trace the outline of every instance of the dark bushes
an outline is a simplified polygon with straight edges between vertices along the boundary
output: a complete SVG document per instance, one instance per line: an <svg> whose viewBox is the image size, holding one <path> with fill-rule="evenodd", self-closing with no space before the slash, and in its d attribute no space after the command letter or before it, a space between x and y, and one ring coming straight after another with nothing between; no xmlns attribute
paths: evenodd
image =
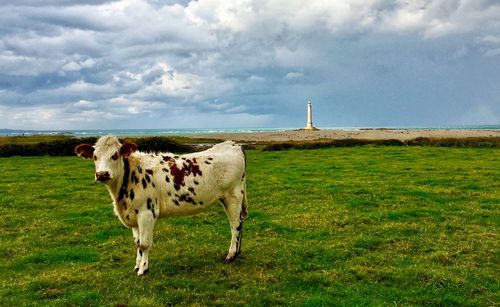
<svg viewBox="0 0 500 307"><path fill-rule="evenodd" d="M179 153L194 152L192 147L180 144L173 140L166 137L143 137L145 138L126 139L129 141L133 142L137 145L139 150L145 152L172 152Z"/></svg>
<svg viewBox="0 0 500 307"><path fill-rule="evenodd" d="M58 140L33 144L5 144L0 146L0 157L19 156L41 156L45 155L56 156L67 156L74 155L74 147L81 143L95 143L97 138L93 137L89 137L87 138L70 138L62 140Z"/></svg>
<svg viewBox="0 0 500 307"><path fill-rule="evenodd" d="M276 143L268 145L262 149L265 151L276 151L292 149L314 149L332 147L349 147L369 145L379 145L400 146L405 145L403 141L393 139L385 140L378 140L356 139L341 139L337 140L326 141L310 142L296 142Z"/></svg>
<svg viewBox="0 0 500 307"><path fill-rule="evenodd" d="M70 138L45 142L34 144L4 144L0 145L0 157L21 156L41 156L45 155L54 156L69 156L74 155L74 149L78 144L85 143L95 144L97 137L88 137L86 138ZM147 138L127 139L135 143L136 143L140 151L149 152L174 152L178 153L193 152L192 148L188 146L182 145L166 137L145 137Z"/></svg>
<svg viewBox="0 0 500 307"><path fill-rule="evenodd" d="M277 151L293 149L314 149L332 147L349 147L370 145L385 146L428 146L451 147L473 147L496 148L500 148L500 137L465 138L444 138L440 139L436 138L428 138L421 137L405 141L396 139L380 140L354 139L344 139L327 141L307 142L297 142L275 143L264 146L263 151Z"/></svg>
<svg viewBox="0 0 500 307"><path fill-rule="evenodd" d="M495 148L500 148L500 137L482 137L460 138L426 138L420 137L405 142L410 146L429 146L452 147L472 147Z"/></svg>

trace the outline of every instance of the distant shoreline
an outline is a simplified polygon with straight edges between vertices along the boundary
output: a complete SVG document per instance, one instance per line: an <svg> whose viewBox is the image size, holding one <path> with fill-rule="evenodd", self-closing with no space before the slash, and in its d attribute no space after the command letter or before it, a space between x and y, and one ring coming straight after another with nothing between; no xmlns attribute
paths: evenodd
<svg viewBox="0 0 500 307"><path fill-rule="evenodd" d="M183 135L184 137L196 139L214 139L231 140L239 142L254 142L259 143L301 141L312 141L331 140L354 139L383 140L393 139L403 141L421 137L428 138L445 138L500 137L500 129L492 129L486 130L472 129L468 130L464 129L444 129L440 130L424 129L392 129L386 128L380 129L372 128L374 129L352 130L318 130L314 131L300 130L293 130L270 132L238 133L221 133L205 134Z"/></svg>
<svg viewBox="0 0 500 307"><path fill-rule="evenodd" d="M0 136L21 136L62 135L78 137L104 136L110 134L122 137L172 136L200 137L229 135L231 137L238 135L256 134L260 136L263 134L275 135L273 134L288 134L293 131L302 130L297 128L205 128L201 129L197 128L191 129L103 129L59 130L28 130L0 129ZM321 128L317 131L307 131L306 139L313 132L312 136L318 134L322 136L326 134L326 138L344 138L343 135L347 135L365 134L370 131L407 131L412 133L426 131L456 131L456 134L461 134L460 131L479 131L482 136L484 132L491 131L496 132L500 131L500 125L477 125L479 126L449 127L438 128L432 127L424 127L420 128L408 127L333 127ZM303 138L296 135L292 132L293 138Z"/></svg>

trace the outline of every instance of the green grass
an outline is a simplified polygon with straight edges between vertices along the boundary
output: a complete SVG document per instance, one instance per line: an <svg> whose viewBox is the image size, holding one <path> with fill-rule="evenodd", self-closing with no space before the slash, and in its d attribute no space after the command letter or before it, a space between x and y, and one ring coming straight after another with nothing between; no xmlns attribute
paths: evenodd
<svg viewBox="0 0 500 307"><path fill-rule="evenodd" d="M229 244L229 227L221 206L217 204L200 216L160 220L155 230L155 243L150 259L151 273L139 279L133 271L135 252L130 231L124 228L112 213L111 201L104 187L93 181L93 163L74 157L20 157L0 159L0 237L1 241L0 302L1 306L42 305L127 305L131 306L198 305L301 305L305 306L356 305L493 305L500 301L500 247L498 242L500 203L500 149L367 146L363 147L271 152L247 151L250 212L244 227L242 257L229 266L222 263Z"/></svg>

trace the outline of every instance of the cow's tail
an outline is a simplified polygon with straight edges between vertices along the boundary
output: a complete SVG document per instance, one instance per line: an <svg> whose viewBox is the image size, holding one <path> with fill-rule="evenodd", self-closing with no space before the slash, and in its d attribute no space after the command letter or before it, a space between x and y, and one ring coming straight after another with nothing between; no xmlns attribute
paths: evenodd
<svg viewBox="0 0 500 307"><path fill-rule="evenodd" d="M243 149L243 148L241 149L244 157L244 172L242 178L243 200L242 198L242 210L240 214L240 217L242 221L247 217L248 213L248 201L247 197L246 180L246 155Z"/></svg>
<svg viewBox="0 0 500 307"><path fill-rule="evenodd" d="M242 220L243 220L247 217L248 213L248 203L246 189L246 183L244 183L244 193L242 203L242 210L240 215Z"/></svg>

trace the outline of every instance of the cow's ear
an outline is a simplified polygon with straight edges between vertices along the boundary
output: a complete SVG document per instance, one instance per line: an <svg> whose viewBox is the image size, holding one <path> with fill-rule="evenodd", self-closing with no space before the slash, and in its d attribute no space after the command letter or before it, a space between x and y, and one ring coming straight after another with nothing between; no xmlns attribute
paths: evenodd
<svg viewBox="0 0 500 307"><path fill-rule="evenodd" d="M120 155L122 155L124 157L128 157L134 152L137 150L137 145L133 143L129 142L126 142L121 146L120 151Z"/></svg>
<svg viewBox="0 0 500 307"><path fill-rule="evenodd" d="M93 156L94 148L92 145L88 144L81 144L77 146L76 146L74 150L75 154L83 158L88 159L92 158Z"/></svg>

